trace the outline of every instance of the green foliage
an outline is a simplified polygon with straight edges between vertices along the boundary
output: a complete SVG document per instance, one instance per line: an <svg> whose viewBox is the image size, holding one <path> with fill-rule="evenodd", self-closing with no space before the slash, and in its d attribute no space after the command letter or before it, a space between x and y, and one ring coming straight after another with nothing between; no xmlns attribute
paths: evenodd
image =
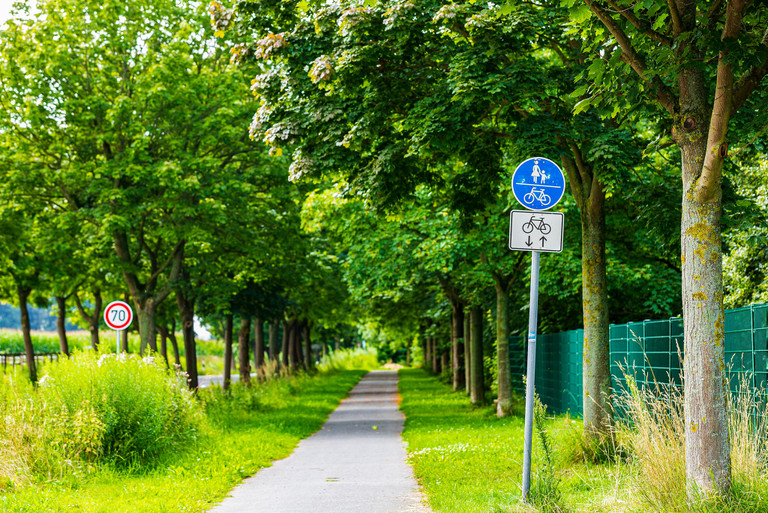
<svg viewBox="0 0 768 513"><path fill-rule="evenodd" d="M39 400L45 405L51 427L51 443L63 457L112 463L118 468L141 467L152 463L165 453L182 448L194 440L201 426L202 418L192 395L187 389L184 377L171 374L153 357L140 358L123 354L97 356L90 353L76 353L70 358L51 364L39 385Z"/></svg>

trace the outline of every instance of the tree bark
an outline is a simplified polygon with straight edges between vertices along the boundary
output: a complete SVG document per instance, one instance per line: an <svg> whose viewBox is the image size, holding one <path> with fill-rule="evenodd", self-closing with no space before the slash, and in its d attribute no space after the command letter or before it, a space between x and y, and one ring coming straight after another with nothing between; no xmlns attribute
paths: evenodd
<svg viewBox="0 0 768 513"><path fill-rule="evenodd" d="M181 318L181 326L185 351L186 367L186 372L188 376L188 385L191 391L198 389L198 375L196 353L196 346L194 326L195 299L185 297L183 293L179 292L176 295Z"/></svg>
<svg viewBox="0 0 768 513"><path fill-rule="evenodd" d="M94 296L94 312L91 316L86 312L77 293L74 295L77 308L81 316L88 324L91 337L91 346L94 351L98 351L99 342L99 322L102 310L102 297L99 289L97 288L93 290Z"/></svg>
<svg viewBox="0 0 768 513"><path fill-rule="evenodd" d="M57 332L60 344L60 350L61 354L68 356L70 355L66 331L66 298L61 296L57 296L55 297L57 304L57 320L56 324L57 328Z"/></svg>
<svg viewBox="0 0 768 513"><path fill-rule="evenodd" d="M275 366L274 369L277 370L278 366L278 362L279 348L278 344L279 336L279 321L273 320L269 322L268 332L269 340L269 358L270 364Z"/></svg>
<svg viewBox="0 0 768 513"><path fill-rule="evenodd" d="M129 353L130 352L129 343L128 330L122 330L120 333L120 340L121 352L125 353Z"/></svg>
<svg viewBox="0 0 768 513"><path fill-rule="evenodd" d="M282 339L282 347L281 351L282 355L282 369L289 369L290 363L290 322L283 320L282 323L283 328Z"/></svg>
<svg viewBox="0 0 768 513"><path fill-rule="evenodd" d="M288 337L289 366L292 372L298 369L299 363L299 329L297 320L292 320L289 322Z"/></svg>
<svg viewBox="0 0 768 513"><path fill-rule="evenodd" d="M602 437L610 435L613 421L611 394L608 295L607 286L605 194L602 185L589 163L584 160L580 149L572 142L569 146L572 155L561 157L580 214L582 233L582 294L584 337L582 382L583 386L583 424L584 434L589 437Z"/></svg>
<svg viewBox="0 0 768 513"><path fill-rule="evenodd" d="M502 417L512 414L512 395L510 362L509 339L509 290L497 281L495 285L497 301L497 311L496 326L497 338L496 343L497 347L498 383L497 416Z"/></svg>
<svg viewBox="0 0 768 513"><path fill-rule="evenodd" d="M28 306L28 300L31 290L17 285L17 292L19 304L23 341L25 350L25 356L29 373L30 380L33 384L37 384L37 372L34 347L31 337L31 327Z"/></svg>
<svg viewBox="0 0 768 513"><path fill-rule="evenodd" d="M168 358L167 349L168 329L162 324L158 324L157 328L160 335L160 354L163 358L166 364L166 368L170 367Z"/></svg>
<svg viewBox="0 0 768 513"><path fill-rule="evenodd" d="M450 347L449 350L444 352L441 355L440 362L441 374L445 369L445 371L449 371L451 369L450 364Z"/></svg>
<svg viewBox="0 0 768 513"><path fill-rule="evenodd" d="M464 316L463 303L460 302L452 307L452 340L453 362L453 390L458 391L465 388L464 348L463 329L464 331Z"/></svg>
<svg viewBox="0 0 768 513"><path fill-rule="evenodd" d="M683 192L681 234L683 270L682 274L684 329L684 396L686 425L685 452L689 493L694 494L698 488L706 492L715 489L722 492L730 489L730 451L727 404L728 392L724 346L724 320L721 237L720 229L721 195L719 188L712 198L701 198L695 191L702 171L701 164L707 151L706 143L702 140L682 147L683 179Z"/></svg>
<svg viewBox="0 0 768 513"><path fill-rule="evenodd" d="M168 336L171 342L174 354L175 364L181 369L180 354L178 344L175 331L176 331L176 323L175 319L171 319L171 326L169 331Z"/></svg>
<svg viewBox="0 0 768 513"><path fill-rule="evenodd" d="M232 363L233 353L233 316L229 314L225 316L224 335L224 341L225 345L224 358L224 369L223 384L222 386L223 390L228 390L230 386L231 380Z"/></svg>
<svg viewBox="0 0 768 513"><path fill-rule="evenodd" d="M441 360L438 347L437 338L433 336L432 343L432 367L434 375L439 375L441 372Z"/></svg>
<svg viewBox="0 0 768 513"><path fill-rule="evenodd" d="M472 356L471 351L470 317L470 316L464 313L463 317L464 317L463 327L464 351L465 385L465 392L469 395L471 391L471 381L472 367L471 360Z"/></svg>
<svg viewBox="0 0 768 513"><path fill-rule="evenodd" d="M249 352L250 342L251 320L249 316L241 316L241 326L238 332L238 364L241 383L245 385L250 385L250 363Z"/></svg>
<svg viewBox="0 0 768 513"><path fill-rule="evenodd" d="M263 379L264 375L265 357L264 323L262 319L258 317L253 317L254 331L254 365L259 379Z"/></svg>
<svg viewBox="0 0 768 513"><path fill-rule="evenodd" d="M484 402L485 390L484 391L483 338L483 310L479 307L472 307L470 311L470 360L472 368L470 390L471 404L480 404Z"/></svg>
<svg viewBox="0 0 768 513"><path fill-rule="evenodd" d="M156 335L156 321L157 305L153 298L148 298L137 306L137 315L139 323L140 343L140 355L143 355L149 346L150 351L155 353L157 352Z"/></svg>
<svg viewBox="0 0 768 513"><path fill-rule="evenodd" d="M304 341L304 351L305 367L308 369L314 369L314 358L312 349L311 332L311 323L308 321L304 321L302 333Z"/></svg>

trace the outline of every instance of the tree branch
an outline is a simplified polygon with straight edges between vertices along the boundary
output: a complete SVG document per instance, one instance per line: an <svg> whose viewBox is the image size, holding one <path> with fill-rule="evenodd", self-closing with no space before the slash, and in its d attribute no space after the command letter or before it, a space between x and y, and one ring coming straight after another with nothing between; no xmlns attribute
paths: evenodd
<svg viewBox="0 0 768 513"><path fill-rule="evenodd" d="M734 87L733 100L733 112L736 112L743 104L760 83L768 71L768 58L761 67L754 67L747 73L743 77L738 80ZM768 49L768 27L767 27L761 42Z"/></svg>
<svg viewBox="0 0 768 513"><path fill-rule="evenodd" d="M734 112L734 90L733 83L734 79L732 65L728 62L729 50L723 49L719 52L715 94L711 116L707 142L707 151L705 156L701 175L697 184L697 194L701 200L707 201L719 190L723 164L726 153L720 149L725 148L726 138L729 122ZM745 7L743 0L729 0L726 9L726 17L720 41L737 38L741 29Z"/></svg>
<svg viewBox="0 0 768 513"><path fill-rule="evenodd" d="M672 91L659 77L655 75L649 80L646 76L647 66L644 59L634 48L630 39L611 16L599 5L593 0L585 0L586 4L589 8L601 21L611 33L614 37L622 50L622 60L628 64L642 79L650 82L655 91L657 101L671 114L676 112L677 99Z"/></svg>
<svg viewBox="0 0 768 513"><path fill-rule="evenodd" d="M622 16L626 19L642 33L661 44L671 48L673 43L673 39L655 31L650 24L636 17L632 9L630 8L622 8L616 4L614 0L606 0L608 4L618 12Z"/></svg>

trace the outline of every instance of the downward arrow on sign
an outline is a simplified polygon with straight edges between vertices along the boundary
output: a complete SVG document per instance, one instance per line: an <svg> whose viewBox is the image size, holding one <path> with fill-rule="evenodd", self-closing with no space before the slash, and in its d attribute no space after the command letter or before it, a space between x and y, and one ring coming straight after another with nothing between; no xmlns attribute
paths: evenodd
<svg viewBox="0 0 768 513"><path fill-rule="evenodd" d="M531 238L532 237L528 236L528 239L526 243L527 246L530 247L533 245L533 241L532 243Z"/></svg>

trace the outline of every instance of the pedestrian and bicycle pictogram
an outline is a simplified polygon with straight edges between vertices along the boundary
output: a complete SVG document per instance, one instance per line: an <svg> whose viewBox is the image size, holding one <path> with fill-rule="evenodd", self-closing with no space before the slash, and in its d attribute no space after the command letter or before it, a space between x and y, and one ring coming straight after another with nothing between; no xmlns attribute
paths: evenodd
<svg viewBox="0 0 768 513"><path fill-rule="evenodd" d="M563 196L565 188L565 180L562 171L557 164L550 160L542 157L534 157L526 160L517 167L512 177L512 189L516 199L525 207L532 210L548 210L557 204Z"/></svg>

